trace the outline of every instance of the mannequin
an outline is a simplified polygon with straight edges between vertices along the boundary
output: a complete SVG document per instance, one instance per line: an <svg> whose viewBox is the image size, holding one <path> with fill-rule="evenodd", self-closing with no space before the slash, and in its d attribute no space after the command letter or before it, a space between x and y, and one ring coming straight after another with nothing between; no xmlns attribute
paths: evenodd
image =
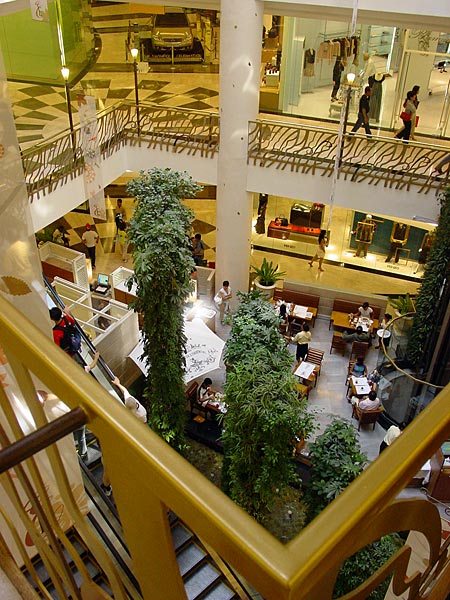
<svg viewBox="0 0 450 600"><path fill-rule="evenodd" d="M315 51L313 48L309 48L305 51L304 60L304 69L303 73L305 77L314 77L315 73L314 65L315 63Z"/></svg>
<svg viewBox="0 0 450 600"><path fill-rule="evenodd" d="M360 257L362 252L364 258L366 258L369 244L372 243L374 233L376 229L376 222L372 219L372 215L367 214L365 218L358 223L357 228L351 233L355 234L355 239L358 243L357 251L356 252L355 257Z"/></svg>
<svg viewBox="0 0 450 600"><path fill-rule="evenodd" d="M369 118L374 120L375 122L379 122L381 109L383 89L382 91L382 84L386 78L384 74L380 73L376 73L372 78L369 78L369 84L372 88L372 93L370 101L370 109Z"/></svg>
<svg viewBox="0 0 450 600"><path fill-rule="evenodd" d="M402 248L406 244L408 239L410 226L403 223L394 223L391 234L390 241L391 242L389 251L387 256L385 260L386 263L390 262L393 257L395 257L395 263L398 263L399 258L398 254L397 249Z"/></svg>
<svg viewBox="0 0 450 600"><path fill-rule="evenodd" d="M369 53L365 52L363 56L364 60L363 75L363 79L368 81L368 82L370 86L370 83L369 78L373 77L376 73L376 67L372 57L371 57Z"/></svg>
<svg viewBox="0 0 450 600"><path fill-rule="evenodd" d="M333 87L331 95L331 100L336 102L337 98L337 94L340 87L341 79L342 72L344 71L344 63L342 57L337 57L333 70Z"/></svg>

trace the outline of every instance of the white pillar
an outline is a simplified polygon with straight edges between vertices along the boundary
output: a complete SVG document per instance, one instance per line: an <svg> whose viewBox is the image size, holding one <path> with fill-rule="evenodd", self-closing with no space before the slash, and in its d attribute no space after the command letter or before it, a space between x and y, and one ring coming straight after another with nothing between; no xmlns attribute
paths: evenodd
<svg viewBox="0 0 450 600"><path fill-rule="evenodd" d="M217 184L217 195L216 286L219 290L224 279L229 280L235 297L237 290L248 291L252 205L252 194L247 192L247 156L248 122L257 118L259 105L260 75L263 17L263 3L259 0L221 0L220 53L220 143Z"/></svg>

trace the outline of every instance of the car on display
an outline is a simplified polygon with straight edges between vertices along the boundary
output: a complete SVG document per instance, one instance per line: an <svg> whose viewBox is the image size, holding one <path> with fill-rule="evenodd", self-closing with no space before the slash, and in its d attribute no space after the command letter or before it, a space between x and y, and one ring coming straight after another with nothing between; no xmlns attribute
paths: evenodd
<svg viewBox="0 0 450 600"><path fill-rule="evenodd" d="M173 49L187 51L192 51L194 47L194 38L188 18L186 13L182 12L169 12L164 14L156 14L154 22L151 37L151 43L153 50L160 51Z"/></svg>

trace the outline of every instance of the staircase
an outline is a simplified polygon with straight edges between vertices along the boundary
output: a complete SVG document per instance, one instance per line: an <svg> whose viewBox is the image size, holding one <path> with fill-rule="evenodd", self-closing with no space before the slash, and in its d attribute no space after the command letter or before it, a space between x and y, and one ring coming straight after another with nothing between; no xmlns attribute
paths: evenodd
<svg viewBox="0 0 450 600"><path fill-rule="evenodd" d="M176 556L188 600L234 600L250 598L249 594L242 590L237 593L199 540L173 512L169 512L168 517ZM100 486L103 474L103 466L101 462L101 453L96 438L87 431L88 451L88 463L79 462L85 477L85 489L94 507L88 518L124 574L123 581L131 597L140 594L139 585L132 572L132 563L123 536L119 518L114 502L113 496L106 496ZM68 532L68 537L85 564L94 581L112 597L107 578L74 528ZM38 554L33 560L33 566L39 578L54 600L60 600L52 581ZM67 551L63 550L66 559L73 573L77 585L81 585L82 579ZM28 571L24 567L23 571L31 586L35 588L38 594L43 597ZM234 585L239 585L235 580Z"/></svg>

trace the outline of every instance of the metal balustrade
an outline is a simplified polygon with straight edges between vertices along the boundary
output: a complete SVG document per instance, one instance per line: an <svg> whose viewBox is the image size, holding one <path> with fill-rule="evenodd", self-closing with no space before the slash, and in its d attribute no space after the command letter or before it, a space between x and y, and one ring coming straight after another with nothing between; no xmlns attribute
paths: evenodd
<svg viewBox="0 0 450 600"><path fill-rule="evenodd" d="M132 558L134 571L145 599L160 600L186 598L174 553L167 516L167 509L173 510L191 530L258 590L266 600L331 600L335 579L343 560L370 542L390 532L414 530L421 532L429 543L422 546L427 553L406 575L411 556L408 542L356 591L346 595L343 600L365 599L374 588L392 574L395 594L407 593L410 600L442 600L450 590L449 536L444 543L439 512L434 504L424 499L397 499L397 495L448 436L450 429L450 385L443 390L395 442L395 447L386 449L356 480L294 539L286 545L280 543L207 480L146 426L138 421L66 355L12 304L0 296L0 343L3 367L9 374L3 377L0 393L3 414L9 424L7 430L0 428L2 447L24 436L13 408L15 398L22 397L38 428L48 423L43 410L36 400L36 386L53 392L73 410L80 406L88 418L88 427L100 439L104 462L113 486L115 499ZM19 522L25 523L41 556L46 558L49 572L55 577L57 590L65 587L77 597L61 551L67 541L49 500L35 460L31 458L24 463L26 469L15 469L2 476L2 483L18 513L17 524L8 519L2 524L13 532ZM74 524L107 576L116 600L128 598L116 566L108 558L101 544L88 526L66 477L57 448L53 445L46 450L47 467ZM29 513L21 508L28 494L34 515L39 515L39 528L29 524ZM98 591L81 563L80 570L86 593Z"/></svg>
<svg viewBox="0 0 450 600"><path fill-rule="evenodd" d="M346 134L342 141L342 151L339 176L357 183L364 182L371 185L410 190L413 186L415 191L426 194L430 192L436 193L444 184L448 183L448 174L438 179L431 177L432 167L450 152L450 149L440 146L411 141L407 143L383 136L368 138L364 135L354 135ZM255 165L266 168L288 169L298 172L331 176L334 170L338 136L337 130L328 128L266 120L258 120L249 122L248 160Z"/></svg>
<svg viewBox="0 0 450 600"><path fill-rule="evenodd" d="M219 151L219 117L217 113L176 108L168 108L146 102L141 103L139 114L140 136L137 127L135 104L124 102L98 114L98 143L103 157L109 156L124 145L135 145L210 158ZM407 143L383 136L368 139L363 135L347 135L342 140L343 148L339 176L354 182L399 189L413 189L422 194L435 193L450 181L448 173L438 179L431 177L432 169L450 150L441 146L411 141ZM333 174L338 138L337 129L267 120L249 121L248 160L261 167L315 174L329 177ZM71 134L67 131L29 149L22 152L26 183L31 202L42 194L48 194L68 180L82 174L84 167L80 126L74 129L75 148L73 150Z"/></svg>

